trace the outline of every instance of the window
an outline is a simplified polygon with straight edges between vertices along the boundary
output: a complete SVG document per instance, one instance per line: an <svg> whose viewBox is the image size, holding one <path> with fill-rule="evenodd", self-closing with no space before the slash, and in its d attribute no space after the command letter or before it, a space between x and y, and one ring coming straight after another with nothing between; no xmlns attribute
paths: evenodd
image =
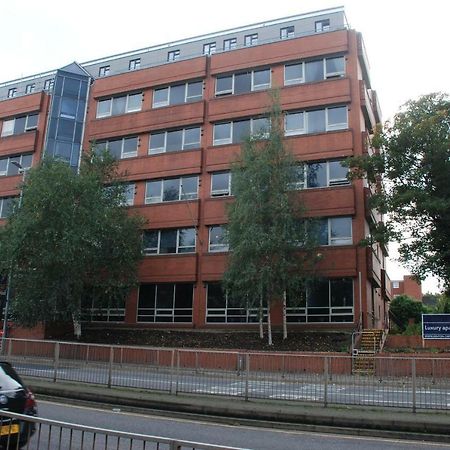
<svg viewBox="0 0 450 450"><path fill-rule="evenodd" d="M26 85L26 88L25 93L28 94L35 92L35 87L36 87L34 83Z"/></svg>
<svg viewBox="0 0 450 450"><path fill-rule="evenodd" d="M198 127L184 129L178 130L164 131L152 133L150 135L149 149L148 154L157 154L167 152L195 149L200 148L201 128Z"/></svg>
<svg viewBox="0 0 450 450"><path fill-rule="evenodd" d="M220 96L238 94L251 92L270 88L271 84L271 69L261 69L252 71L233 74L220 76L216 77L216 90L215 95Z"/></svg>
<svg viewBox="0 0 450 450"><path fill-rule="evenodd" d="M228 51L236 48L237 46L237 39L235 38L231 38L229 39L225 39L223 42L223 49L224 51Z"/></svg>
<svg viewBox="0 0 450 450"><path fill-rule="evenodd" d="M312 281L307 283L305 291L296 297L288 294L287 299L287 303L286 314L288 322L301 322L305 323L324 322L354 322L353 297L353 280L350 278L338 278L336 279L325 279Z"/></svg>
<svg viewBox="0 0 450 450"><path fill-rule="evenodd" d="M198 176L185 176L187 177L155 180L147 181L146 185L145 202L147 204L175 201L197 199L198 197Z"/></svg>
<svg viewBox="0 0 450 450"><path fill-rule="evenodd" d="M194 285L191 283L166 283L164 284L141 284L139 288L139 293L137 317L137 322L141 322L192 323L192 312Z"/></svg>
<svg viewBox="0 0 450 450"><path fill-rule="evenodd" d="M99 118L123 114L138 111L140 111L142 106L142 93L140 92L111 98L99 100L97 104L97 113L96 117Z"/></svg>
<svg viewBox="0 0 450 450"><path fill-rule="evenodd" d="M216 52L216 43L214 42L210 43L208 43L203 45L203 55L210 55Z"/></svg>
<svg viewBox="0 0 450 450"><path fill-rule="evenodd" d="M228 196L232 195L231 192L231 174L228 170L227 172L217 172L211 174L211 196L214 197Z"/></svg>
<svg viewBox="0 0 450 450"><path fill-rule="evenodd" d="M315 32L322 32L329 31L330 29L330 20L328 19L323 19L325 20L316 21L315 24Z"/></svg>
<svg viewBox="0 0 450 450"><path fill-rule="evenodd" d="M0 198L0 218L3 219L8 218L12 212L14 197L2 197L4 198Z"/></svg>
<svg viewBox="0 0 450 450"><path fill-rule="evenodd" d="M330 161L309 163L305 166L306 172L307 188L329 187L351 184L347 177L348 172L348 168L343 165L343 161L338 161Z"/></svg>
<svg viewBox="0 0 450 450"><path fill-rule="evenodd" d="M286 39L294 37L294 26L287 26L289 27L281 28L280 31L280 39Z"/></svg>
<svg viewBox="0 0 450 450"><path fill-rule="evenodd" d="M247 35L244 38L244 45L246 46L250 46L257 45L258 41L258 35L256 32L255 34Z"/></svg>
<svg viewBox="0 0 450 450"><path fill-rule="evenodd" d="M195 81L178 85L174 85L156 89L153 92L153 108L164 107L164 106L175 105L201 100L203 96L203 81Z"/></svg>
<svg viewBox="0 0 450 450"><path fill-rule="evenodd" d="M258 308L250 308L246 307L240 302L232 298L228 293L223 291L222 284L219 282L214 282L210 283L207 283L207 301L206 322L211 323L241 323L258 322L259 318L259 313ZM264 308L264 316L266 317L268 309Z"/></svg>
<svg viewBox="0 0 450 450"><path fill-rule="evenodd" d="M137 156L138 141L138 137L127 137L123 138L98 142L96 146L96 152L100 153L106 150L116 159L123 159Z"/></svg>
<svg viewBox="0 0 450 450"><path fill-rule="evenodd" d="M20 155L9 157L0 158L0 176L6 176L15 175L19 174L19 167L12 163L17 163L21 165L23 169L27 169L31 167L32 161L32 154L23 154L25 155Z"/></svg>
<svg viewBox="0 0 450 450"><path fill-rule="evenodd" d="M196 244L196 232L195 228L183 228L181 229L147 230L144 231L143 238L143 250L145 255L160 254L170 254L193 253L195 252Z"/></svg>
<svg viewBox="0 0 450 450"><path fill-rule="evenodd" d="M262 138L266 137L267 133L270 129L270 121L266 118L255 118L253 119L249 119L237 121L214 124L214 130L213 145L234 144L243 142L248 136L253 136L257 138Z"/></svg>
<svg viewBox="0 0 450 450"><path fill-rule="evenodd" d="M12 98L16 96L17 94L17 88L12 88L8 89L8 91L7 98Z"/></svg>
<svg viewBox="0 0 450 450"><path fill-rule="evenodd" d="M170 62L174 61L179 60L180 56L180 50L173 50L175 51L170 51L168 52L167 61Z"/></svg>
<svg viewBox="0 0 450 450"><path fill-rule="evenodd" d="M319 245L327 246L352 245L352 221L351 217L333 217L331 218L319 219L313 227L313 231L316 235Z"/></svg>
<svg viewBox="0 0 450 450"><path fill-rule="evenodd" d="M135 183L127 183L125 187L124 194L124 205L128 206L132 206L134 203L134 199L136 190L136 186Z"/></svg>
<svg viewBox="0 0 450 450"><path fill-rule="evenodd" d="M394 289L398 289L399 287L399 281L392 281L392 286Z"/></svg>
<svg viewBox="0 0 450 450"><path fill-rule="evenodd" d="M323 58L318 60L306 61L285 65L284 76L284 85L290 85L310 82L321 81L327 79L339 78L345 76L345 60L344 56L335 56L337 57Z"/></svg>
<svg viewBox="0 0 450 450"><path fill-rule="evenodd" d="M141 64L141 60L140 58L136 58L129 61L129 69L130 71L137 70L139 69Z"/></svg>
<svg viewBox="0 0 450 450"><path fill-rule="evenodd" d="M309 133L317 133L344 129L348 128L347 107L345 106L340 106L338 107L333 107L308 111L303 111L291 113L287 113L285 116L285 136Z"/></svg>
<svg viewBox="0 0 450 450"><path fill-rule="evenodd" d="M12 119L4 120L2 124L2 128L1 137L19 134L36 129L38 121L38 114L28 114L30 115L16 117Z"/></svg>
<svg viewBox="0 0 450 450"><path fill-rule="evenodd" d="M229 249L229 244L228 244L225 230L224 226L220 225L214 226L209 226L209 252L227 252Z"/></svg>
<svg viewBox="0 0 450 450"><path fill-rule="evenodd" d="M48 91L53 89L54 83L54 78L45 80L44 85L44 90L46 90Z"/></svg>
<svg viewBox="0 0 450 450"><path fill-rule="evenodd" d="M108 64L107 66L103 66L99 68L99 77L104 77L108 75L109 75L110 71L110 67Z"/></svg>

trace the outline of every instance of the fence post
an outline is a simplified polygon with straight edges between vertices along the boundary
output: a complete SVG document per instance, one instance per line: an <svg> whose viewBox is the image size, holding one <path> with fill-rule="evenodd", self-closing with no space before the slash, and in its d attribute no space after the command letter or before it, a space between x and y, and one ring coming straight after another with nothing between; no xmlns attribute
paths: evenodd
<svg viewBox="0 0 450 450"><path fill-rule="evenodd" d="M176 369L175 395L177 395L179 388L179 383L180 365L180 351L181 350L177 349L176 354L177 357L176 362L177 362Z"/></svg>
<svg viewBox="0 0 450 450"><path fill-rule="evenodd" d="M411 362L412 378L412 409L413 413L416 413L416 362L415 358L412 358Z"/></svg>
<svg viewBox="0 0 450 450"><path fill-rule="evenodd" d="M327 407L328 405L328 385L329 367L329 362L328 357L324 357L324 407Z"/></svg>
<svg viewBox="0 0 450 450"><path fill-rule="evenodd" d="M86 365L88 364L89 360L89 353L90 347L88 343L86 350Z"/></svg>
<svg viewBox="0 0 450 450"><path fill-rule="evenodd" d="M108 371L108 376L107 387L110 388L111 388L112 384L112 374L113 370L114 354L114 349L111 345L110 350L109 364Z"/></svg>
<svg viewBox="0 0 450 450"><path fill-rule="evenodd" d="M245 401L248 401L249 397L249 382L250 362L250 356L247 352L245 355Z"/></svg>
<svg viewBox="0 0 450 450"><path fill-rule="evenodd" d="M176 389L174 381L175 369L175 350L173 349L171 353L171 361L170 380L170 393L172 394L176 394Z"/></svg>
<svg viewBox="0 0 450 450"><path fill-rule="evenodd" d="M434 385L436 383L435 376L435 360L436 359L432 358L432 384Z"/></svg>
<svg viewBox="0 0 450 450"><path fill-rule="evenodd" d="M53 382L56 382L57 380L57 373L59 364L60 350L60 343L58 342L55 343L54 354L54 365Z"/></svg>

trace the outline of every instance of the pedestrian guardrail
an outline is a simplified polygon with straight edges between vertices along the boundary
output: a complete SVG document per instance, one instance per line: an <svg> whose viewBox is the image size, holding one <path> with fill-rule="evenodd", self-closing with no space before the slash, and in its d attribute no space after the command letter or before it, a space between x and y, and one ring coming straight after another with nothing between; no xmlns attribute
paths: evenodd
<svg viewBox="0 0 450 450"><path fill-rule="evenodd" d="M245 400L260 399L312 402L326 406L330 404L411 408L414 412L419 409L450 410L450 358L416 358L375 356L366 373L360 368L357 373L352 369L355 356L345 355L250 352L134 347L47 341L8 339L6 343L6 357L22 375L58 381L71 381L104 385L108 387L128 387L175 394L182 393L227 396Z"/></svg>
<svg viewBox="0 0 450 450"><path fill-rule="evenodd" d="M0 420L0 443L3 447L13 450L21 448L32 450L110 450L141 450L145 449L170 450L248 450L247 449L195 442L168 438L164 437L130 433L69 423L2 411L2 416ZM26 427L29 435L18 433L19 428L13 426L19 423L22 430L25 423L35 425ZM33 427L35 431L31 433Z"/></svg>

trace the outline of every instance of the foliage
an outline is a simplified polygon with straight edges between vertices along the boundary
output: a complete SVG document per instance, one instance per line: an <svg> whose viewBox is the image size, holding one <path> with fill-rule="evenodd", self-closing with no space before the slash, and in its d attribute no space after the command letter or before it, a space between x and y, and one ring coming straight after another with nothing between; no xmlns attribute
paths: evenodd
<svg viewBox="0 0 450 450"><path fill-rule="evenodd" d="M412 324L408 324L405 329L405 330L402 334L406 336L415 336L422 335L422 327L421 323L416 323Z"/></svg>
<svg viewBox="0 0 450 450"><path fill-rule="evenodd" d="M224 284L232 298L244 307L259 305L261 301L269 310L273 299L281 300L286 291L290 291L293 297L301 291L305 278L305 267L313 266L314 259L308 252L310 240L306 234L305 220L301 220L305 212L297 194L291 189L296 179L295 162L283 142L282 118L278 101L275 95L270 113L270 130L265 130L266 134L248 138L242 146L241 159L232 166L232 189L235 200L228 209L228 220L227 235L231 251L229 256L228 265L224 278ZM298 251L302 247L302 257Z"/></svg>
<svg viewBox="0 0 450 450"><path fill-rule="evenodd" d="M128 289L137 282L136 274L138 262L141 256L140 218L130 216L124 206L124 185L118 181L117 163L107 154L98 156L93 153L83 159L79 174L75 173L66 163L52 159L45 160L30 170L23 185L23 200L20 206L16 204L12 214L0 233L0 264L6 273L12 267L12 284L14 291L12 306L14 321L27 326L46 320L79 320L82 300L88 292L104 302L113 302L124 296Z"/></svg>
<svg viewBox="0 0 450 450"><path fill-rule="evenodd" d="M406 103L401 111L396 115L392 124L386 124L385 129L378 129L372 141L372 146L382 150L370 156L353 157L348 160L354 178L367 177L370 183L377 187L378 192L370 198L371 206L388 215L387 224L375 224L372 228L372 235L368 243L373 240L385 243L389 240L399 241L400 260L417 276L422 279L428 274L434 274L442 279L448 289L450 285L450 196L450 185L448 181L450 172L450 101L446 94L431 94Z"/></svg>
<svg viewBox="0 0 450 450"><path fill-rule="evenodd" d="M446 314L450 314L450 296L444 293L438 295L438 300L434 311L435 313Z"/></svg>
<svg viewBox="0 0 450 450"><path fill-rule="evenodd" d="M402 332L405 331L408 326L410 319L414 319L415 324L420 324L422 320L422 313L427 313L428 309L420 302L406 295L400 295L395 297L390 304L390 311L392 319Z"/></svg>

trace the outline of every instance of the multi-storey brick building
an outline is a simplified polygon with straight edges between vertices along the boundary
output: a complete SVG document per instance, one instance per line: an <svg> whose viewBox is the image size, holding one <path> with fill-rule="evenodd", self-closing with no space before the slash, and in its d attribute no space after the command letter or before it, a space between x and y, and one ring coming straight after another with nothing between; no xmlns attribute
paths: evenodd
<svg viewBox="0 0 450 450"><path fill-rule="evenodd" d="M382 220L377 212L370 210L367 203L372 188L363 181L348 182L342 161L345 157L371 152L370 135L380 116L377 98L371 86L368 63L361 34L348 28L343 8L336 8L267 22L130 52L81 64L74 63L58 70L0 84L0 214L3 219L7 216L9 198L17 195L21 179L14 161L26 169L39 161L44 152L63 159L76 168L79 163L81 148L87 149L92 142L107 148L117 157L130 185L128 204L148 219L148 229L143 231L145 257L139 267L140 285L120 308L99 311L86 309L88 319L151 326L215 327L234 326L256 321L254 312L232 305L219 289L227 258L227 245L222 238L227 203L232 202L230 166L239 153L242 138L264 125L269 103L268 89L278 88L285 119L286 142L296 159L305 163L305 174L297 186L311 216L321 217L321 261L317 269L322 278L308 288L305 303L287 308L288 321L301 327L318 327L330 329L365 327L383 327L386 321L389 292L385 266L385 248L359 248L358 243L368 232L370 223ZM280 324L281 312L275 309L273 321Z"/></svg>

